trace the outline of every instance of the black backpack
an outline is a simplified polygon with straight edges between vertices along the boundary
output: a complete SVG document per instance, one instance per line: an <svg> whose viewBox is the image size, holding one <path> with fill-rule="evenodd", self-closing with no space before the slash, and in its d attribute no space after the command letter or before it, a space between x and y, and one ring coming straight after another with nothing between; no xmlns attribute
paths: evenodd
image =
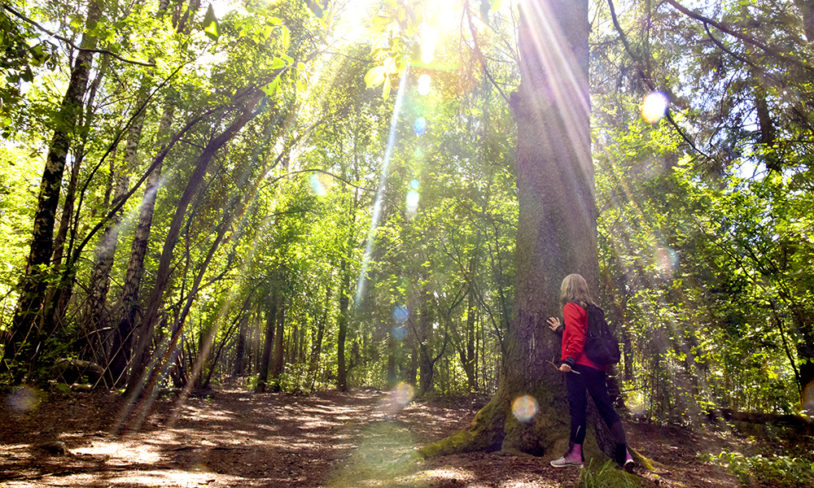
<svg viewBox="0 0 814 488"><path fill-rule="evenodd" d="M597 306L592 304L588 304L586 309L587 313L588 329L584 347L584 351L588 358L595 363L603 366L615 364L619 362L621 356L618 342L605 319L603 310Z"/></svg>

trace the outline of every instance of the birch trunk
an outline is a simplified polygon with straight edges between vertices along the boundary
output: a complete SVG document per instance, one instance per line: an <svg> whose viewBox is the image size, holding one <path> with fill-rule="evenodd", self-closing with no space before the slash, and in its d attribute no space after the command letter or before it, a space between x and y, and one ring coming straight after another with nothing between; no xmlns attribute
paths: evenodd
<svg viewBox="0 0 814 488"><path fill-rule="evenodd" d="M4 341L4 361L0 362L7 368L7 361L28 362L39 348L45 335L37 323L37 318L43 303L54 245L53 239L56 214L67 156L82 119L83 101L88 85L90 71L97 39L86 33L93 29L101 16L101 1L89 0L87 6L86 31L81 42L82 50L77 54L66 92L60 106L41 181L29 255L24 276L19 286L20 296L13 319L11 329ZM19 381L21 371L13 374Z"/></svg>

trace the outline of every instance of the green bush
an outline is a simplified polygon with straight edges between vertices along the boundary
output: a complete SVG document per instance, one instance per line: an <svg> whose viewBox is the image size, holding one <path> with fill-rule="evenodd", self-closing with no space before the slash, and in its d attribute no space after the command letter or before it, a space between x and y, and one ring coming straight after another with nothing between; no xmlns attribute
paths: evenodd
<svg viewBox="0 0 814 488"><path fill-rule="evenodd" d="M757 455L749 457L737 452L724 452L714 456L709 456L707 460L715 464L725 467L737 478L740 483L747 485L762 485L780 488L802 488L814 486L814 461L795 457L774 455L770 456Z"/></svg>

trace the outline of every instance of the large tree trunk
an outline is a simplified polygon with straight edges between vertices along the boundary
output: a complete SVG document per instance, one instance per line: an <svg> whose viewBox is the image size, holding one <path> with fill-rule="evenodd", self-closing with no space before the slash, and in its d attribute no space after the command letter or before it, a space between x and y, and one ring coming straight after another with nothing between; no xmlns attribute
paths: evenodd
<svg viewBox="0 0 814 488"><path fill-rule="evenodd" d="M563 376L551 363L559 360L559 340L544 325L545 317L560 314L559 289L562 278L570 273L581 273L594 291L598 290L598 267L593 172L590 150L588 76L588 0L527 0L521 3L520 46L522 83L510 99L518 129L516 174L519 204L519 215L516 253L517 267L515 306L507 337L507 345L497 393L475 418L471 427L421 450L424 455L479 450L519 451L538 454L566 448L568 439L568 414ZM512 412L512 403L524 394L533 397L540 410L527 421L519 420Z"/></svg>
<svg viewBox="0 0 814 488"><path fill-rule="evenodd" d="M809 42L814 42L814 0L794 0L799 9L802 17L804 31Z"/></svg>
<svg viewBox="0 0 814 488"><path fill-rule="evenodd" d="M86 30L81 43L83 50L78 52L66 92L60 106L59 114L54 119L56 123L41 182L30 250L24 277L19 285L20 297L14 315L11 329L4 341L4 360L0 364L6 365L13 361L26 361L39 347L39 343L46 338L37 325L36 318L42 306L53 249L53 237L56 214L67 156L81 120L84 96L87 90L90 70L97 41L96 37L88 34L95 26L101 16L101 1L89 0L86 22ZM26 350L22 350L26 344L30 346ZM15 373L18 381L20 375Z"/></svg>

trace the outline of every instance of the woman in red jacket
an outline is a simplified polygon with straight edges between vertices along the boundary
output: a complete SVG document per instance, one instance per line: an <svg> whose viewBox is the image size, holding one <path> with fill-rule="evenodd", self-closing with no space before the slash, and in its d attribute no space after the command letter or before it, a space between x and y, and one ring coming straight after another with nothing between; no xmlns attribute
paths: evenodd
<svg viewBox="0 0 814 488"><path fill-rule="evenodd" d="M561 302L563 306L564 329L558 318L553 317L547 318L547 324L551 330L562 334L561 357L560 371L566 374L566 380L571 422L569 449L564 456L550 462L553 467L582 466L583 460L582 446L585 438L587 401L586 390L590 393L601 416L610 429L615 441L614 460L621 466L628 470L632 469L634 462L627 449L625 433L619 417L615 411L607 390L605 368L591 361L583 351L587 333L588 322L586 309L588 304L595 304L590 296L586 280L580 274L570 274L563 279L561 286Z"/></svg>

